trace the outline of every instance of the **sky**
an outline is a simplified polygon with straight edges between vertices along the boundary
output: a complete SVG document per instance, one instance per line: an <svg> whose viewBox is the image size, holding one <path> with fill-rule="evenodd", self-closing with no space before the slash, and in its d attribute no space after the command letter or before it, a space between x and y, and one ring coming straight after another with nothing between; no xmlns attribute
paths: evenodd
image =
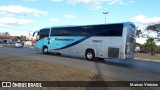
<svg viewBox="0 0 160 90"><path fill-rule="evenodd" d="M160 0L0 0L0 32L9 32L12 36L19 35L17 36L24 35L28 35L42 28L55 26L78 25L104 24L105 22L105 14L102 13L104 12L108 12L108 14L106 14L106 23L130 22L134 22L136 26L142 29L144 29L147 25L156 23L160 22L160 14L158 10L159 8Z"/></svg>

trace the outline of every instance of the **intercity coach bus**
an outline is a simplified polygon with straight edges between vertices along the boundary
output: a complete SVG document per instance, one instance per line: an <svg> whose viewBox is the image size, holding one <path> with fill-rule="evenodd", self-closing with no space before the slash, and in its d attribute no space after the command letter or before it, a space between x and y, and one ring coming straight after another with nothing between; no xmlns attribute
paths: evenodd
<svg viewBox="0 0 160 90"><path fill-rule="evenodd" d="M93 25L73 26L64 26L58 27L44 28L38 31L34 32L33 36L37 37L36 38L36 40L34 44L35 47L43 51L44 54L48 54L50 52L58 53L62 55L63 55L86 58L88 60L94 60L98 58L104 59L107 58L118 58L123 59L134 58L135 40L135 26L133 23L129 22L126 22L122 23L107 24Z"/></svg>

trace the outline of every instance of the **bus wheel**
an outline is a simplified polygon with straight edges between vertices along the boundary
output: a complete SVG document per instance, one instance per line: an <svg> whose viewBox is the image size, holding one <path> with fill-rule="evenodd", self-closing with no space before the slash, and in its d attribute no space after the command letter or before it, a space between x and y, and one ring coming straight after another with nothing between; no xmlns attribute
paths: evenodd
<svg viewBox="0 0 160 90"><path fill-rule="evenodd" d="M48 47L44 46L43 49L43 54L48 54L49 52L48 51Z"/></svg>
<svg viewBox="0 0 160 90"><path fill-rule="evenodd" d="M90 49L91 50L87 50L85 53L85 55L86 59L92 61L90 60L94 61L95 59L95 54L94 50Z"/></svg>

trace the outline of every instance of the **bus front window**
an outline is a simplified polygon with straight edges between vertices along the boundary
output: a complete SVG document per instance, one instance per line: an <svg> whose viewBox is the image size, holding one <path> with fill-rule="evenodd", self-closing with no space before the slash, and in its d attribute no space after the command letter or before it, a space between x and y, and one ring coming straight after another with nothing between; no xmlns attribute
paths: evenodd
<svg viewBox="0 0 160 90"><path fill-rule="evenodd" d="M37 35L36 37L36 41L38 41L40 39L40 35Z"/></svg>
<svg viewBox="0 0 160 90"><path fill-rule="evenodd" d="M34 41L35 43L38 39L39 41L39 35L37 31L35 33L34 31L32 38Z"/></svg>

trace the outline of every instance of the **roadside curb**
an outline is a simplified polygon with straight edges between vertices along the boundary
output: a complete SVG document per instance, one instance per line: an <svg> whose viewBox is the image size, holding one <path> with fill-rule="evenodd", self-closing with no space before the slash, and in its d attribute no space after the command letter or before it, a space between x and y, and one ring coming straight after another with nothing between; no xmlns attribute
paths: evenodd
<svg viewBox="0 0 160 90"><path fill-rule="evenodd" d="M0 46L5 47L13 47L13 45L11 44L3 44L5 45L0 45Z"/></svg>
<svg viewBox="0 0 160 90"><path fill-rule="evenodd" d="M34 46L27 45L23 46L29 48L34 48Z"/></svg>
<svg viewBox="0 0 160 90"><path fill-rule="evenodd" d="M160 62L157 62L149 60L147 62L147 60L133 59L128 60L124 59L125 60L119 59L106 59L105 62L107 63L111 63L118 64L122 66L129 66L131 68L135 68L140 70L153 72L156 73L160 73Z"/></svg>
<svg viewBox="0 0 160 90"><path fill-rule="evenodd" d="M151 61L156 62L160 62L160 60L150 59L137 58L134 59L139 60L149 61L153 62Z"/></svg>

